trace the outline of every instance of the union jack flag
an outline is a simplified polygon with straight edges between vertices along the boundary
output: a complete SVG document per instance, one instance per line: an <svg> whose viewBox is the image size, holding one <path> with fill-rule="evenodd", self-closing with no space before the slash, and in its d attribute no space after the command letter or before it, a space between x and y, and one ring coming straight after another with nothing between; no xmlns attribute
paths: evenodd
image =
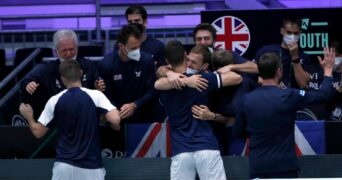
<svg viewBox="0 0 342 180"><path fill-rule="evenodd" d="M325 134L325 122L323 121L298 121L296 122L295 131L296 155L297 154L298 156L303 155L309 155L324 154L326 153Z"/></svg>
<svg viewBox="0 0 342 180"><path fill-rule="evenodd" d="M158 122L150 124L131 124L127 125L127 157L170 157L171 153L170 135L168 118L167 117L163 123Z"/></svg>
<svg viewBox="0 0 342 180"><path fill-rule="evenodd" d="M250 35L249 30L247 26L243 21L236 17L232 16L224 16L217 19L212 23L213 27L217 30L217 34L215 46L216 49L224 49L231 50L236 52L240 55L244 54L247 50L249 46L250 42Z"/></svg>
<svg viewBox="0 0 342 180"><path fill-rule="evenodd" d="M320 122L314 121L296 121L295 130L295 148L297 156L306 155L326 154L325 147L325 129L324 122L318 121ZM236 139L232 141L232 147L230 147L232 154L233 155L249 156L249 139L245 140L245 141L241 139Z"/></svg>

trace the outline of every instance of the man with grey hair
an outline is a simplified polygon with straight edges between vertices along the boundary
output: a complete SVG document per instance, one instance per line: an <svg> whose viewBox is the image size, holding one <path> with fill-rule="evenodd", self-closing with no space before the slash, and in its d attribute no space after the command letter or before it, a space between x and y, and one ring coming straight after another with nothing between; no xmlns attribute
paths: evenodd
<svg viewBox="0 0 342 180"><path fill-rule="evenodd" d="M75 32L71 30L58 30L53 36L53 45L56 53L60 60L70 59L74 59L75 61L77 54L78 40L77 36Z"/></svg>
<svg viewBox="0 0 342 180"><path fill-rule="evenodd" d="M53 36L53 40L54 50L58 58L55 60L45 63L39 64L25 77L21 83L21 89L23 93L23 101L38 106L33 108L38 109L35 113L35 117L38 116L47 100L52 96L65 89L65 87L62 83L58 69L59 64L63 61L70 60L76 60L80 65L83 73L81 78L82 86L87 88L94 89L95 87L95 82L98 77L98 73L96 68L94 64L89 60L77 56L78 48L78 39L76 34L74 31L66 29L56 31Z"/></svg>

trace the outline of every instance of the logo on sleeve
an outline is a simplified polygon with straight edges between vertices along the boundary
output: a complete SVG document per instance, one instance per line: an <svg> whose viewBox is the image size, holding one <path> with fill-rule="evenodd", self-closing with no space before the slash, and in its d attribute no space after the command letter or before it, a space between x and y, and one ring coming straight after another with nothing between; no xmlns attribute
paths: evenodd
<svg viewBox="0 0 342 180"><path fill-rule="evenodd" d="M305 95L305 91L304 90L300 90L299 93L302 97L303 96Z"/></svg>
<svg viewBox="0 0 342 180"><path fill-rule="evenodd" d="M83 82L87 81L87 77L85 73L82 78L82 82Z"/></svg>
<svg viewBox="0 0 342 180"><path fill-rule="evenodd" d="M57 88L62 88L60 81L57 79L56 78L55 84Z"/></svg>
<svg viewBox="0 0 342 180"><path fill-rule="evenodd" d="M113 76L114 81L121 80L122 80L122 74L118 74Z"/></svg>

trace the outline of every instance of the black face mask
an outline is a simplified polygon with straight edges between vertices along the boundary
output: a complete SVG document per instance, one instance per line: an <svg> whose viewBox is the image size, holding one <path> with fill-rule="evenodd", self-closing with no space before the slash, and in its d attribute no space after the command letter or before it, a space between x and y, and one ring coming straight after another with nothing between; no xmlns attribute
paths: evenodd
<svg viewBox="0 0 342 180"><path fill-rule="evenodd" d="M137 24L137 26L140 32L143 33L146 29L144 25L139 23L131 23L133 24Z"/></svg>

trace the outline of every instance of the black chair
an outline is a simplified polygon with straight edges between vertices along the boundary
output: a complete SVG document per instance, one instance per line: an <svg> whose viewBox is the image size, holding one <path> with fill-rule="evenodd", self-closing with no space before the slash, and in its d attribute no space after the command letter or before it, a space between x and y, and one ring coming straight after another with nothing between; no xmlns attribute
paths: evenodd
<svg viewBox="0 0 342 180"><path fill-rule="evenodd" d="M37 48L23 48L21 49L17 49L16 54L15 52L14 66L16 66L20 64L26 58ZM41 48L40 47L41 51L38 55L35 60L35 63L39 63L42 62L42 58L45 57L52 57L53 55L53 53L52 48Z"/></svg>
<svg viewBox="0 0 342 180"><path fill-rule="evenodd" d="M10 71L6 65L6 60L5 51L4 49L0 49L0 83Z"/></svg>
<svg viewBox="0 0 342 180"><path fill-rule="evenodd" d="M52 48L40 48L41 50L39 54L35 57L35 59L25 66L25 67L16 77L16 79L20 80L23 77L37 64L42 62L42 58L45 57L52 57L53 55L53 53ZM21 49L17 49L16 54L15 52L14 64L13 68L15 68L27 58L31 53L37 49L38 48L23 48Z"/></svg>
<svg viewBox="0 0 342 180"><path fill-rule="evenodd" d="M90 57L103 56L103 48L102 46L98 46L95 45L91 46L79 46L78 49L78 56L83 57Z"/></svg>
<svg viewBox="0 0 342 180"><path fill-rule="evenodd" d="M0 68L7 66L6 65L6 59L5 50L4 49L0 49Z"/></svg>

